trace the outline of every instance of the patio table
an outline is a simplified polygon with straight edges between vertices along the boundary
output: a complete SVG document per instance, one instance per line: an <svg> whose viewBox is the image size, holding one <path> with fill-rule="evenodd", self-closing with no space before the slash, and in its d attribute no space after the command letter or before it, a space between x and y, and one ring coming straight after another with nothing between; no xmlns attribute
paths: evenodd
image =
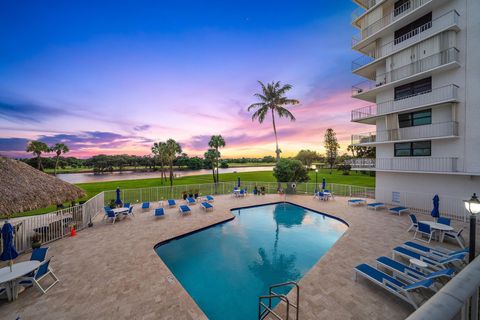
<svg viewBox="0 0 480 320"><path fill-rule="evenodd" d="M17 263L12 265L12 271L10 271L10 267L8 266L0 269L0 284L5 284L7 293L8 300L10 301L15 300L18 296L18 292L15 287L16 279L28 274L35 270L42 264L38 261L34 260L32 261L28 261Z"/></svg>
<svg viewBox="0 0 480 320"><path fill-rule="evenodd" d="M433 221L418 221L421 223L427 224L433 229L439 231L440 235L439 240L439 242L443 242L444 238L444 233L447 231L453 231L454 229L454 228L448 225L443 224Z"/></svg>

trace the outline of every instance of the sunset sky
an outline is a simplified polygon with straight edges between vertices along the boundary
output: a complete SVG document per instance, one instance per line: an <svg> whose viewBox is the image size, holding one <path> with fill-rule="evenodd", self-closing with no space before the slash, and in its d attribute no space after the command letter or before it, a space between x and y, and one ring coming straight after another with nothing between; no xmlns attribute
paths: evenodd
<svg viewBox="0 0 480 320"><path fill-rule="evenodd" d="M29 140L38 139L50 144L62 141L71 147L70 156L87 157L96 153L149 155L152 142L175 138L189 155L203 155L211 134L222 134L228 144L221 154L226 157L274 155L274 140L270 117L262 126L252 120L246 108L255 101L253 94L260 90L257 80L290 83L294 87L288 95L301 101L301 105L290 108L298 120L293 123L281 120L278 125L280 147L286 156L292 155L304 147L323 152L323 135L326 128L334 127L344 152L351 133L369 131L368 127L350 123L350 109L367 105L350 97L351 85L359 81L350 72L351 61L358 56L350 48L350 39L354 30L350 25L350 15L355 6L349 1L169 1L72 1L1 1L0 7L0 154L11 156L25 156L24 148Z"/></svg>

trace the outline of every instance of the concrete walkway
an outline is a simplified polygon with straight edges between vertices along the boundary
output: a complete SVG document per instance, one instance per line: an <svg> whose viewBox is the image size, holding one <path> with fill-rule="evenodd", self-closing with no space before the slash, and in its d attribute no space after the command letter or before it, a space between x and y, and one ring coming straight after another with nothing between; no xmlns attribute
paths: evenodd
<svg viewBox="0 0 480 320"><path fill-rule="evenodd" d="M144 211L136 206L134 219L127 218L112 225L100 223L100 217L96 219L94 227L79 232L76 237L63 239L49 244L49 256L54 256L51 265L61 281L44 296L38 290L31 288L20 294L19 299L11 303L0 300L0 319L15 319L19 316L23 319L206 319L203 313L153 250L155 244L179 235L231 218L230 208L284 200L276 195L238 197L220 196L216 197L214 211L206 213L197 205L192 206L193 213L183 217L179 215L177 209L166 209L166 217L159 219L153 217L152 209ZM400 217L390 214L386 211L372 211L362 207L347 207L345 198L337 197L335 201L321 202L309 196L287 196L288 201L340 217L349 223L350 228L301 280L301 319L403 319L414 310L409 305L362 279L357 282L352 281L353 267L362 262L373 263L379 255L391 255L391 248L413 238L411 233L406 233L409 223L407 215ZM28 254L18 258L16 262L29 259ZM155 202L152 208L158 207Z"/></svg>

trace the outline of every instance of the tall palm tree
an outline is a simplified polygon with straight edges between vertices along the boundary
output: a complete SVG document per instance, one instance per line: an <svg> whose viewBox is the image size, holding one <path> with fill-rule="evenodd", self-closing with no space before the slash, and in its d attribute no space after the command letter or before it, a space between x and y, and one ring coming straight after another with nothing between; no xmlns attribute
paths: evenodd
<svg viewBox="0 0 480 320"><path fill-rule="evenodd" d="M48 153L50 150L47 144L44 143L40 141L30 141L27 146L26 149L27 152L31 152L37 159L37 169L43 171L43 168L41 160L41 154L44 153Z"/></svg>
<svg viewBox="0 0 480 320"><path fill-rule="evenodd" d="M152 152L154 155L154 159L158 159L160 167L161 175L161 179L162 183L166 180L165 169L165 165L168 161L166 158L166 143L164 142L155 142L152 148Z"/></svg>
<svg viewBox="0 0 480 320"><path fill-rule="evenodd" d="M212 170L213 180L215 184L218 182L215 172L215 161L219 156L219 155L218 151L212 148L210 148L204 153L204 157L210 164L211 162Z"/></svg>
<svg viewBox="0 0 480 320"><path fill-rule="evenodd" d="M273 82L266 85L259 81L258 81L262 89L262 93L257 93L253 95L261 101L249 106L247 111L256 110L252 116L252 121L258 119L259 123L263 123L268 113L270 112L272 117L272 121L276 144L276 161L279 162L281 150L280 151L278 144L278 139L275 120L275 113L280 118L284 117L294 121L296 120L292 113L288 109L284 108L289 105L294 105L299 104L299 101L295 99L286 98L285 93L293 87L289 84L281 85L280 82Z"/></svg>
<svg viewBox="0 0 480 320"><path fill-rule="evenodd" d="M55 162L54 174L56 177L56 174L59 162L59 159L61 155L69 152L70 151L67 145L66 145L62 143L57 143L49 149L51 151L56 153Z"/></svg>
<svg viewBox="0 0 480 320"><path fill-rule="evenodd" d="M220 155L219 148L221 147L225 147L226 144L225 141L221 135L213 135L210 140L208 144L210 148L212 148L216 150L215 166L216 168L216 183L220 182L219 181L219 161ZM214 181L215 183L215 178Z"/></svg>
<svg viewBox="0 0 480 320"><path fill-rule="evenodd" d="M168 161L170 174L169 173L170 185L173 186L173 163L176 158L177 155L182 153L182 149L179 143L177 142L173 139L168 139L165 144L165 156Z"/></svg>

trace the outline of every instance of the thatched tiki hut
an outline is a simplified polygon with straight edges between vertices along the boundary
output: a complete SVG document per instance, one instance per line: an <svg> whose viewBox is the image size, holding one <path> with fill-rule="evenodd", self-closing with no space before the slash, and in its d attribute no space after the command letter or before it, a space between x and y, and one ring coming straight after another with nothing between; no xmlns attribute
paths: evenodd
<svg viewBox="0 0 480 320"><path fill-rule="evenodd" d="M42 208L55 204L73 201L85 196L85 192L79 188L55 177L42 172L20 161L9 159L4 157L0 157L0 216Z"/></svg>

